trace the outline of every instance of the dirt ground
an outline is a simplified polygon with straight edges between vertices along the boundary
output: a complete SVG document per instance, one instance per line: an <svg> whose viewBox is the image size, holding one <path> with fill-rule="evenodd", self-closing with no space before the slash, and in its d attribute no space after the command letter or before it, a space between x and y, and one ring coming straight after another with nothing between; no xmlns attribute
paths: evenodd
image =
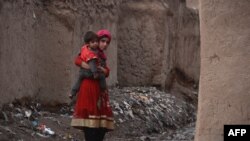
<svg viewBox="0 0 250 141"><path fill-rule="evenodd" d="M195 123L196 107L191 103L178 99L174 96L160 91L155 88L137 87L129 87L125 88L112 88L110 91L110 97L115 119L115 130L107 134L104 141L172 141L176 141L180 140L189 141L193 140ZM66 104L54 107L45 107L35 100L25 100L17 100L3 106L0 116L0 141L41 141L45 140L52 141L80 141L84 140L84 134L81 130L75 129L70 126L71 117L73 110L73 106ZM41 125L44 125L52 130L56 134L52 135L45 133L40 129Z"/></svg>

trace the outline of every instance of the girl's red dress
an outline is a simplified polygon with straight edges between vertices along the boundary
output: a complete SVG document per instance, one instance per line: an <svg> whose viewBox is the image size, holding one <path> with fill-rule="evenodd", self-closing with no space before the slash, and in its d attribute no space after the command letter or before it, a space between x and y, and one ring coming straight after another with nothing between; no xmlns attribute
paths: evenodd
<svg viewBox="0 0 250 141"><path fill-rule="evenodd" d="M85 78L82 82L79 90L77 99L74 111L73 118L71 122L71 126L78 128L88 127L93 128L101 128L99 127L105 128L109 130L113 130L114 128L114 122L112 110L109 101L109 97L108 93L102 93L100 89L100 85L99 80ZM81 56L85 56L85 58L81 57L77 57L75 61L76 65L80 66L81 62L83 61L87 62L87 59L92 59L98 56L94 55L96 54L90 53L92 52L84 47L83 47L81 52Z"/></svg>

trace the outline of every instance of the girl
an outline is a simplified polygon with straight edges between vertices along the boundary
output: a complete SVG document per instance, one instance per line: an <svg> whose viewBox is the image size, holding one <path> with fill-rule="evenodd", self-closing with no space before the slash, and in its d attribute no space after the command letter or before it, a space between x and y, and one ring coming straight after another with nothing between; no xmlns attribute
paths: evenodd
<svg viewBox="0 0 250 141"><path fill-rule="evenodd" d="M106 132L114 129L114 124L112 111L109 102L109 98L108 93L102 93L100 89L100 84L98 79L85 78L81 83L75 107L73 118L71 124L72 127L83 129L85 136L85 141L102 141L104 138ZM78 66L82 66L86 68L90 68L93 67L93 64L97 63L97 56L90 52L86 49L82 49L81 56L77 58L75 62ZM97 32L99 40L99 48L107 49L108 46L111 40L111 36L109 31L105 30L101 30ZM109 73L109 69L106 67L101 67L100 65L99 69L103 71L107 77ZM98 105L98 101L101 101L100 108ZM98 52L100 53L106 57L104 53Z"/></svg>

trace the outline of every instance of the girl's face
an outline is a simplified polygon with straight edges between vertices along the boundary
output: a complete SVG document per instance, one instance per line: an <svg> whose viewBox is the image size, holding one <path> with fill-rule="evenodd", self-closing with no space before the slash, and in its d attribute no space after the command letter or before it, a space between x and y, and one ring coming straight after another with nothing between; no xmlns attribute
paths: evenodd
<svg viewBox="0 0 250 141"><path fill-rule="evenodd" d="M98 41L97 40L93 40L89 42L89 47L93 49L99 48L98 47Z"/></svg>
<svg viewBox="0 0 250 141"><path fill-rule="evenodd" d="M102 50L106 50L109 44L109 39L105 37L103 39L102 37L99 41L99 48Z"/></svg>

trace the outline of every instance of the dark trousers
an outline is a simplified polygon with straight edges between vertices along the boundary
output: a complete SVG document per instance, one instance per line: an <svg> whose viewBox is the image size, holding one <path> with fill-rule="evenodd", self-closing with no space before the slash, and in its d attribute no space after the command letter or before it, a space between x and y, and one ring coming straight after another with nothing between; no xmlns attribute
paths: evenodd
<svg viewBox="0 0 250 141"><path fill-rule="evenodd" d="M82 79L89 78L93 78L93 73L89 70L81 68L80 67L79 75L77 79L72 88L71 93L73 96L77 96L76 95L80 88L81 82L84 80ZM101 90L102 92L107 89L106 78L104 74L105 73L99 73L99 77L98 77L100 85Z"/></svg>
<svg viewBox="0 0 250 141"><path fill-rule="evenodd" d="M104 135L105 137L106 130L102 128L84 128L84 131L83 129L85 136L85 140L88 141L103 141L104 139Z"/></svg>

